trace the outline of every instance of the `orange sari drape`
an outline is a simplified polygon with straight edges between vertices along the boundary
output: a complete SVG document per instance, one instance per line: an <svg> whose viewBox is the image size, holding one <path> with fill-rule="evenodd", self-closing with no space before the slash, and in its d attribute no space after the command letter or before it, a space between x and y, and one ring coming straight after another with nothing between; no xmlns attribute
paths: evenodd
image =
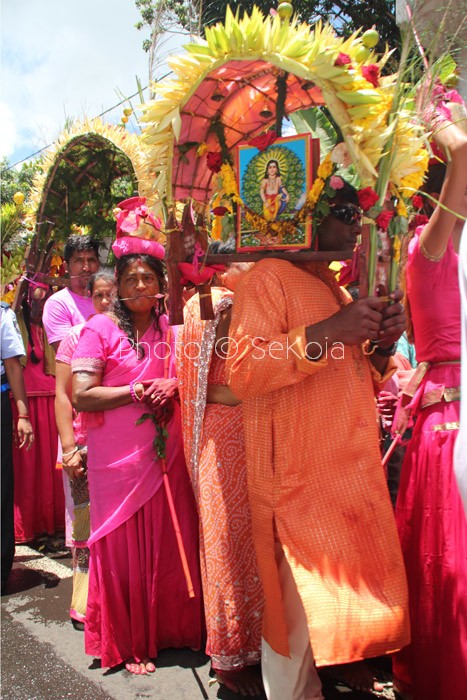
<svg viewBox="0 0 467 700"><path fill-rule="evenodd" d="M187 303L184 325L179 338L177 357L177 366L183 421L183 431L186 459L198 506L200 518L200 556L207 631L206 653L211 656L213 668L217 670L237 670L260 662L260 655L263 597L252 540L251 519L246 481L245 454L241 405L230 406L206 402L207 384L225 385L225 360L219 357L215 349L215 335L220 312L232 304L232 294L224 289L213 289L215 321L200 321L198 294Z"/></svg>

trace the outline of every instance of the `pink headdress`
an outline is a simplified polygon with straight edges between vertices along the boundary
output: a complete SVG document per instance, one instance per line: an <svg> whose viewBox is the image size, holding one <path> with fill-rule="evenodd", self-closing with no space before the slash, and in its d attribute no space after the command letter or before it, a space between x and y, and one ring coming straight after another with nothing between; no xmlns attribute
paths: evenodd
<svg viewBox="0 0 467 700"><path fill-rule="evenodd" d="M159 259L164 259L165 250L162 244L157 240L161 229L161 221L146 207L146 197L132 197L119 203L114 211L116 222L116 239L112 245L112 249L117 258L131 254L147 254Z"/></svg>

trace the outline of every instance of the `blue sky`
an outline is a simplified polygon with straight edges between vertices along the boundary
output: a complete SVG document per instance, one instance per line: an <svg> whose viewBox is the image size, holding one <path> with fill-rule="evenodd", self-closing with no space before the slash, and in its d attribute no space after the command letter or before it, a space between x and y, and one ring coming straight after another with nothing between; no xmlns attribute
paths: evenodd
<svg viewBox="0 0 467 700"><path fill-rule="evenodd" d="M133 0L1 0L1 42L0 157L6 156L11 163L15 163L54 141L60 134L67 118L79 119L96 116L121 101L118 90L128 97L137 91L135 75L139 77L144 87L148 81L148 56L142 49L142 42L148 35L147 30L138 31L134 26L140 17ZM181 44L188 43L188 38L175 34L160 50L160 75L168 70L163 60L169 53L179 53ZM121 106L105 116L106 121L118 123L122 113Z"/></svg>

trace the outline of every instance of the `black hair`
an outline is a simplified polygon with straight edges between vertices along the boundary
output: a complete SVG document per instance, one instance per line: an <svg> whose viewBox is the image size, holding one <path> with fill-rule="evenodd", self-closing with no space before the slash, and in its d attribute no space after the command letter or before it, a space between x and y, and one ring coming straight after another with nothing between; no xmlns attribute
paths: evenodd
<svg viewBox="0 0 467 700"><path fill-rule="evenodd" d="M95 283L99 280L103 280L111 284L116 285L116 279L115 270L112 268L104 267L99 270L90 277L87 284L86 289L92 297L94 289Z"/></svg>
<svg viewBox="0 0 467 700"><path fill-rule="evenodd" d="M235 238L230 237L225 241L219 240L215 240L210 243L208 251L209 254L231 254L236 252L236 245Z"/></svg>
<svg viewBox="0 0 467 700"><path fill-rule="evenodd" d="M75 252L79 252L93 250L97 258L99 255L99 242L88 235L73 234L68 237L64 247L64 260L68 263L70 262L71 258Z"/></svg>
<svg viewBox="0 0 467 700"><path fill-rule="evenodd" d="M30 352L29 356L30 360L33 364L39 364L41 360L37 356L34 349L34 342L32 334L31 325L31 317L30 308L28 303L26 299L21 302L21 306L23 313L23 318L27 332L28 340L30 347Z"/></svg>
<svg viewBox="0 0 467 700"><path fill-rule="evenodd" d="M337 190L335 195L331 201L334 203L350 203L360 207L359 203L357 191L355 187L345 180L343 180L343 187Z"/></svg>
<svg viewBox="0 0 467 700"><path fill-rule="evenodd" d="M268 161L266 165L264 179L267 179L268 177L268 169L270 164L273 163L276 165L277 169L277 176L279 177L281 176L279 164L277 160L276 159L272 159Z"/></svg>
<svg viewBox="0 0 467 700"><path fill-rule="evenodd" d="M432 196L436 199L440 194L445 178L447 167L446 163L438 162L429 165L427 177L421 188L421 192ZM423 197L423 212L426 216L430 217L437 205L437 202L432 200L427 197Z"/></svg>
<svg viewBox="0 0 467 700"><path fill-rule="evenodd" d="M117 293L113 301L111 311L116 317L119 327L128 337L133 348L136 350L138 359L143 359L145 354L143 345L138 343L136 339L132 313L126 306L119 296L118 287L125 271L130 264L139 261L149 266L157 276L159 284L159 292L163 294L166 292L165 265L162 261L150 255L144 254L128 254L117 259L116 270ZM152 308L151 312L154 317L154 326L160 331L158 320L165 311L164 298L156 300L157 304Z"/></svg>

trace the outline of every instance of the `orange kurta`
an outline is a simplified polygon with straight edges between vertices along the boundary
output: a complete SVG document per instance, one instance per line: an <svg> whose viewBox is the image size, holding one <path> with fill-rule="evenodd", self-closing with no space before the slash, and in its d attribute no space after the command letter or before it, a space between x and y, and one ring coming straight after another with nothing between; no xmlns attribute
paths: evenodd
<svg viewBox="0 0 467 700"><path fill-rule="evenodd" d="M200 519L200 555L207 633L206 654L211 655L213 669L229 671L238 670L260 662L263 595L252 540L251 516L247 492L242 410L240 405L232 406L206 402L207 384L225 385L225 361L213 347L220 311L232 306L232 294L228 290L216 288L212 293L216 319L208 322L200 320L198 295L189 300L185 310L185 323L179 336L177 364L181 402L183 434L186 459L197 501Z"/></svg>
<svg viewBox="0 0 467 700"><path fill-rule="evenodd" d="M381 462L370 363L358 346L328 347L322 360L313 363L304 357L304 326L314 324L338 312L345 302L325 264L294 264L280 259L262 260L239 282L232 316L230 356L227 365L230 387L243 402L249 488L255 546L266 600L263 635L274 650L288 656L288 643L274 548L275 536L281 541L306 612L312 648L317 665L331 665L383 654L402 647L409 641L406 578L392 510Z"/></svg>

